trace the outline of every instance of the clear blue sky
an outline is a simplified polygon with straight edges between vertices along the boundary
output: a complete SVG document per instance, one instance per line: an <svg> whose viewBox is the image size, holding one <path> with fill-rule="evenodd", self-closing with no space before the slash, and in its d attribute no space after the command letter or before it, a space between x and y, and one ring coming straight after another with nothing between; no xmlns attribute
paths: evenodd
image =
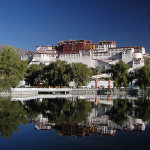
<svg viewBox="0 0 150 150"><path fill-rule="evenodd" d="M79 39L91 40L96 43L102 40L108 41L111 40L116 41L117 46L144 46L149 54L150 52L150 30L148 27L150 24L150 19L147 15L150 11L150 0L0 0L0 44L12 45L16 47L30 50L34 51L37 45L50 45L55 46L58 41L65 40L74 39L72 40Z"/></svg>

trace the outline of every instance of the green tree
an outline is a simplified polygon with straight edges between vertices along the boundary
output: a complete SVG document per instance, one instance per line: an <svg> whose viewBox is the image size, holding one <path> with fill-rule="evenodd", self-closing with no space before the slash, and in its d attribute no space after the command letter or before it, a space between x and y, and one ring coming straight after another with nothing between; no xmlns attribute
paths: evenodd
<svg viewBox="0 0 150 150"><path fill-rule="evenodd" d="M9 88L14 87L18 85L20 81L21 80L23 79L27 68L27 62L25 61L21 61L19 54L18 55L14 49L10 47L7 47L3 49L4 50L0 52L0 88L3 89L11 89Z"/></svg>
<svg viewBox="0 0 150 150"><path fill-rule="evenodd" d="M73 77L74 81L77 87L78 86L82 86L86 85L89 81L89 77L92 76L92 72L90 68L86 67L88 66L82 63L72 63Z"/></svg>
<svg viewBox="0 0 150 150"><path fill-rule="evenodd" d="M24 80L26 80L28 84L33 85L35 85L41 82L43 82L42 78L43 80L43 69L45 65L41 64L40 65L34 64L33 64L29 66L26 73L26 79Z"/></svg>
<svg viewBox="0 0 150 150"><path fill-rule="evenodd" d="M127 87L127 80L128 82L127 78L128 72L127 72L129 68L129 66L125 64L121 59L117 64L113 65L111 65L111 69L109 70L110 74L111 72L112 78L114 81L115 86L117 87L121 87L122 86Z"/></svg>
<svg viewBox="0 0 150 150"><path fill-rule="evenodd" d="M55 87L58 86L62 87L63 86L69 86L70 81L74 80L73 79L73 74L72 69L70 64L67 64L67 62L59 60L55 61L57 62L53 62L49 64L49 65L44 68L44 78L46 82L47 80L48 85L51 86Z"/></svg>
<svg viewBox="0 0 150 150"><path fill-rule="evenodd" d="M18 131L18 127L21 123L25 124L27 121L25 117L26 113L24 109L22 104L19 102L13 102L9 100L6 100L0 99L0 133L2 137L6 138L10 138L16 130L17 131Z"/></svg>
<svg viewBox="0 0 150 150"><path fill-rule="evenodd" d="M136 70L135 75L136 81L136 85L144 89L148 88L150 85L150 63L149 63L144 66Z"/></svg>

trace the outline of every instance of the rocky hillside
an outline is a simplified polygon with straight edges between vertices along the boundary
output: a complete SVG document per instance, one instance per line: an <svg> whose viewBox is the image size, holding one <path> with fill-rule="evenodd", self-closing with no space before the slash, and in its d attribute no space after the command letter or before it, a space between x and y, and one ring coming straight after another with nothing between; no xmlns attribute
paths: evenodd
<svg viewBox="0 0 150 150"><path fill-rule="evenodd" d="M0 50L3 50L4 47L13 47L16 51L18 53L22 55L24 54L29 55L30 55L34 52L28 50L20 49L22 48L17 48L13 46L7 45L0 45Z"/></svg>

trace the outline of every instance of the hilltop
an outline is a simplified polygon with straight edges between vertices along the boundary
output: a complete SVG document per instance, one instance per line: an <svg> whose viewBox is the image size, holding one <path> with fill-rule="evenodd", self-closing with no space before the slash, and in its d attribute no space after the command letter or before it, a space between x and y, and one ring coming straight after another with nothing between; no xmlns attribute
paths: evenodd
<svg viewBox="0 0 150 150"><path fill-rule="evenodd" d="M14 46L2 44L1 46L0 44L0 51L4 49L6 47L11 47L15 49L17 53L22 54L20 55L25 54L29 54L29 55L33 53L32 51L28 50L26 50L19 48L14 47Z"/></svg>

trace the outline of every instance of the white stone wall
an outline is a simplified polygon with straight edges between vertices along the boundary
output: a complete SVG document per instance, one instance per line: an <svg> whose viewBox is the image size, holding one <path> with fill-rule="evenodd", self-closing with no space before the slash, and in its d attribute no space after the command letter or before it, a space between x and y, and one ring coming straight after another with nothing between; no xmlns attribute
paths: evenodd
<svg viewBox="0 0 150 150"><path fill-rule="evenodd" d="M122 61L127 64L133 60L133 55L134 49L132 48L126 48L122 50Z"/></svg>
<svg viewBox="0 0 150 150"><path fill-rule="evenodd" d="M22 55L21 56L21 60L25 60L23 61L27 60L30 60L32 57L32 55L24 54Z"/></svg>
<svg viewBox="0 0 150 150"><path fill-rule="evenodd" d="M142 68L140 67L144 66L144 60L138 59L137 60L133 60L132 63L132 67L133 69Z"/></svg>
<svg viewBox="0 0 150 150"><path fill-rule="evenodd" d="M98 53L94 52L93 55L93 57L91 58L99 60L108 59L110 57L109 53L105 52L99 52L101 53L97 52Z"/></svg>
<svg viewBox="0 0 150 150"><path fill-rule="evenodd" d="M81 63L85 64L89 67L95 67L95 65L96 61L91 58L91 56L83 56L79 54L63 54L65 55L60 55L59 58L61 60L63 60L67 62L68 63Z"/></svg>
<svg viewBox="0 0 150 150"><path fill-rule="evenodd" d="M145 48L143 47L141 48L142 54L145 54Z"/></svg>
<svg viewBox="0 0 150 150"><path fill-rule="evenodd" d="M52 61L56 61L58 55L56 54L51 54L39 53L35 53L33 56L33 58L31 64L34 64L34 62L37 62L45 64L46 63L50 63Z"/></svg>
<svg viewBox="0 0 150 150"><path fill-rule="evenodd" d="M143 53L133 53L133 58L136 59L143 59Z"/></svg>
<svg viewBox="0 0 150 150"><path fill-rule="evenodd" d="M96 66L97 66L103 70L108 69L110 69L110 64L108 63L102 62L104 61L97 60L96 63L95 67Z"/></svg>

